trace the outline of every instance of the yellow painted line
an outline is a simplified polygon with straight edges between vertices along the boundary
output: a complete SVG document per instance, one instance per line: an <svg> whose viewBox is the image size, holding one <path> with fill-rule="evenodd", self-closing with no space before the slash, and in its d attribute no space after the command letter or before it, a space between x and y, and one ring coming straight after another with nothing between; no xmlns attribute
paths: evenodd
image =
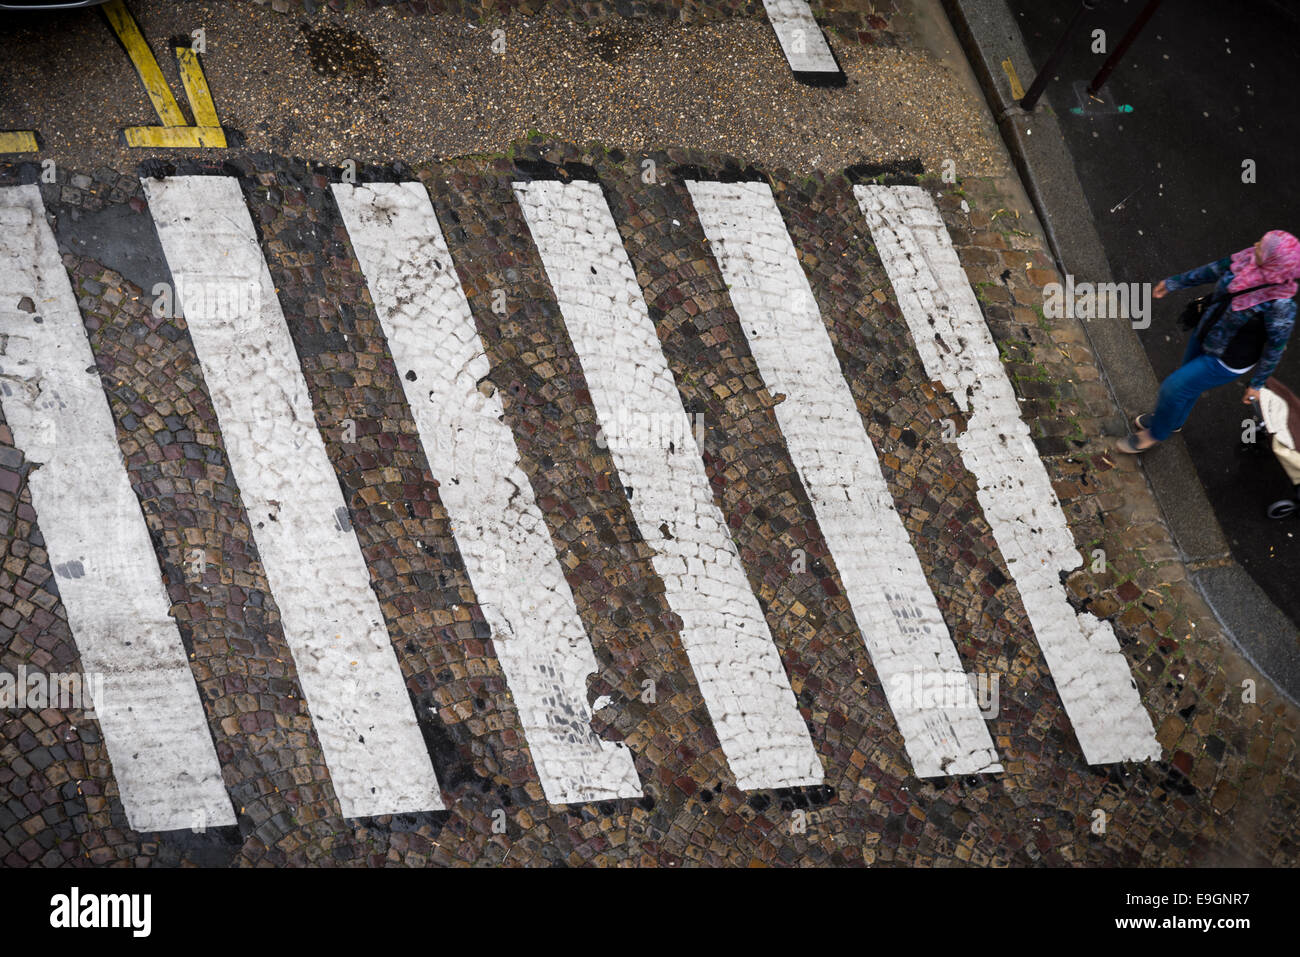
<svg viewBox="0 0 1300 957"><path fill-rule="evenodd" d="M174 47L180 76L195 122L194 126L188 124L136 22L121 0L111 0L103 7L111 25L136 68L161 122L160 126L127 127L123 132L128 146L140 148L225 148L227 142L218 117L212 95L196 53L190 48Z"/></svg>
<svg viewBox="0 0 1300 957"><path fill-rule="evenodd" d="M223 148L227 145L223 129L218 127L174 126L153 126L149 127L128 127L123 130L128 147L145 148L199 148L204 147Z"/></svg>
<svg viewBox="0 0 1300 957"><path fill-rule="evenodd" d="M186 120L169 88L158 64L132 16L121 0L110 0L103 8L114 30L136 68L163 126L186 126Z"/></svg>
<svg viewBox="0 0 1300 957"><path fill-rule="evenodd" d="M39 148L37 142L35 133L31 131L6 131L0 133L0 154L38 152Z"/></svg>
<svg viewBox="0 0 1300 957"><path fill-rule="evenodd" d="M1010 58L1003 60L1001 65L1009 80L1012 94L1014 98L1018 100L1024 97L1025 93L1012 62Z"/></svg>
<svg viewBox="0 0 1300 957"><path fill-rule="evenodd" d="M197 127L219 128L220 124L210 90L198 59L198 55L190 48L176 47L175 52L178 59L179 71Z"/></svg>

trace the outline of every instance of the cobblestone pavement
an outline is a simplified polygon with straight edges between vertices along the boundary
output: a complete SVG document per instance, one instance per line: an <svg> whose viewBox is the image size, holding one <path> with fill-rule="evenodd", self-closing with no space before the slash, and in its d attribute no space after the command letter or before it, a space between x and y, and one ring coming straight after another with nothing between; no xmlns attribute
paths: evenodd
<svg viewBox="0 0 1300 957"><path fill-rule="evenodd" d="M0 188L38 182L75 295L202 704L237 826L146 832L131 830L98 719L73 708L0 709L0 859L7 865L257 865L1121 865L1294 864L1297 859L1297 714L1231 646L1187 579L1138 466L1106 453L1122 427L1076 320L1043 318L1041 286L1057 279L1031 212L1003 178L965 174L951 184L923 160L800 172L737 155L682 147L598 146L535 136L494 152L358 168L357 183L417 181L428 191L466 296L504 416L598 665L587 689L596 734L629 749L642 795L561 806L547 803L491 627L443 500L442 463L425 454L400 370L331 189L344 175L339 166L246 149L57 168L55 182L42 183L37 163L0 162ZM446 810L345 819L187 321L155 316L155 284L169 279L140 176L233 176L250 212L334 471L438 781ZM699 416L703 470L776 648L825 780L819 785L741 790L726 758L650 543L597 418L587 357L581 359L516 193L516 183L595 181L606 199L684 410ZM966 672L999 676L998 712L985 721L1003 768L999 773L918 779L775 410L788 397L768 391L688 192L686 180L747 179L769 183L891 495ZM1160 760L1088 765L979 500L976 478L944 431L968 419L950 393L928 377L852 187L864 182L921 184L939 207L1079 550L1079 568L1065 579L1072 606L1111 623L1162 748ZM0 671L76 672L82 666L28 484L39 467L0 425ZM9 336L17 304L0 303Z"/></svg>

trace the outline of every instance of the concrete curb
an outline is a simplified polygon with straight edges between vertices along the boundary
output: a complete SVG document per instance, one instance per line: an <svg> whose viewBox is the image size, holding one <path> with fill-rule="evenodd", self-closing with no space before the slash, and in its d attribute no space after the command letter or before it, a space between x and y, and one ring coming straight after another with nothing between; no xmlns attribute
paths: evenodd
<svg viewBox="0 0 1300 957"><path fill-rule="evenodd" d="M1030 115L1020 110L1001 62L1009 58L1020 70L1033 67L1014 18L1004 0L942 0L942 5L980 83L1019 174L1032 201L1059 269L1083 281L1108 282L1114 278L1056 116L1043 103ZM1300 703L1300 658L1295 651L1296 627L1232 557L1226 537L1205 494L1184 443L1176 436L1143 457L1144 472L1193 582L1237 648L1293 703ZM1128 417L1153 409L1159 384L1135 331L1127 322L1085 321L1083 327L1111 395Z"/></svg>

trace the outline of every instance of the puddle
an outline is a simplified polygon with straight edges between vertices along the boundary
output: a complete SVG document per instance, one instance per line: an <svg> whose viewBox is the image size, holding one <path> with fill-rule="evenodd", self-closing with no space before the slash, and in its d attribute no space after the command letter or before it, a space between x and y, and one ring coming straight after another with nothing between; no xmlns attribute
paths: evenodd
<svg viewBox="0 0 1300 957"><path fill-rule="evenodd" d="M308 54L314 71L322 76L346 78L358 83L371 82L382 84L385 78L385 67L382 59L370 41L355 31L343 28L333 24L326 23L314 28L306 24L300 28L304 36Z"/></svg>
<svg viewBox="0 0 1300 957"><path fill-rule="evenodd" d="M624 62L630 54L640 45L641 37L639 33L614 27L606 27L598 29L586 37L586 41L594 50L599 58L606 63L617 64Z"/></svg>

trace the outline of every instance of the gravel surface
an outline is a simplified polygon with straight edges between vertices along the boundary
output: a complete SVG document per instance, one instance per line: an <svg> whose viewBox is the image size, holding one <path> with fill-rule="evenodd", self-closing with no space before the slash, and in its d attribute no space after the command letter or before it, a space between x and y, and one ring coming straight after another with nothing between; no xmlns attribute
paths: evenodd
<svg viewBox="0 0 1300 957"><path fill-rule="evenodd" d="M687 24L661 19L574 22L551 12L478 25L450 15L420 16L389 9L288 17L264 7L234 2L218 4L137 3L132 7L157 56L170 38L203 28L208 49L202 61L224 126L243 135L245 147L326 161L388 162L506 151L532 129L571 142L596 142L629 150L683 146L725 152L750 162L800 173L919 158L928 170L952 158L960 176L1003 173L974 93L929 53L887 34L893 45L864 45L832 33L831 42L850 82L845 89L816 89L794 82L768 24L743 19ZM37 129L45 147L40 157L82 167L131 165L144 155L120 146L119 128L158 122L143 89L103 19L92 10L12 20L0 34L0 129ZM178 92L175 64L159 56L165 74Z"/></svg>

